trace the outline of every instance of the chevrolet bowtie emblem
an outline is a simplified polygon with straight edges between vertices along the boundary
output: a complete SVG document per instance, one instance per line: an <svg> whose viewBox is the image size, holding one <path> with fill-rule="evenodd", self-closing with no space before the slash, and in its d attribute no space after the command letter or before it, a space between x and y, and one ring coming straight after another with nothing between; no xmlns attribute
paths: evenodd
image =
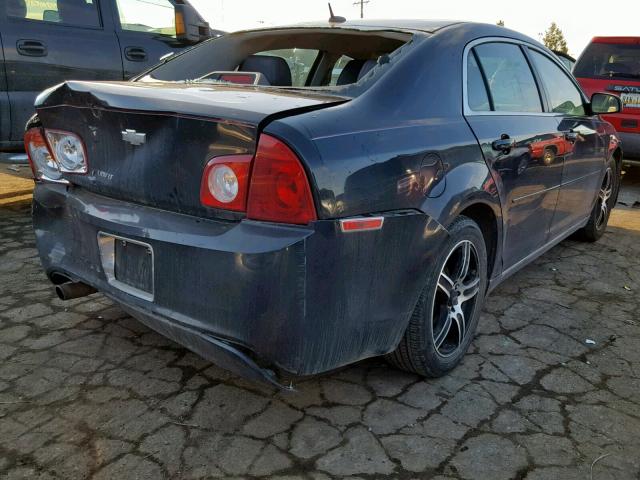
<svg viewBox="0 0 640 480"><path fill-rule="evenodd" d="M139 133L135 130L127 129L122 132L122 140L132 145L137 146L144 144L146 141L146 133Z"/></svg>

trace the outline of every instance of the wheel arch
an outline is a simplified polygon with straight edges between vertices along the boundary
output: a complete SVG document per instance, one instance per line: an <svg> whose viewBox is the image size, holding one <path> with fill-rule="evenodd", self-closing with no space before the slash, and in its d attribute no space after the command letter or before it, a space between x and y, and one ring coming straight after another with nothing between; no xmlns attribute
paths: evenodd
<svg viewBox="0 0 640 480"><path fill-rule="evenodd" d="M501 264L504 226L502 200L499 193L500 189L484 162L470 162L462 165L448 172L446 189L443 195L437 198L430 198L424 203L421 210L435 220L446 229L459 217L463 215L469 217L479 225L487 242L489 274L489 280L501 273Z"/></svg>
<svg viewBox="0 0 640 480"><path fill-rule="evenodd" d="M458 216L463 216L471 219L478 225L484 238L487 251L487 264L488 270L487 275L490 280L496 271L497 266L499 238L498 218L495 213L493 208L487 203L480 201L476 201L465 207Z"/></svg>

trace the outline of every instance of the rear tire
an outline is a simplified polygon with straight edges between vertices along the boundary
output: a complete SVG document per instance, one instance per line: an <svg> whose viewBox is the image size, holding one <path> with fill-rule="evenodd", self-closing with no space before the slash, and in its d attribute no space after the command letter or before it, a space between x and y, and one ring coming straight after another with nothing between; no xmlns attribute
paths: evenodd
<svg viewBox="0 0 640 480"><path fill-rule="evenodd" d="M473 338L484 302L487 285L487 251L482 232L476 223L469 218L461 216L453 222L449 230L450 235L432 269L429 274L404 336L395 351L386 356L387 360L398 368L427 377L439 377L449 372L458 365L467 351Z"/></svg>
<svg viewBox="0 0 640 480"><path fill-rule="evenodd" d="M620 179L617 166L615 159L611 159L608 164L602 183L598 191L598 195L587 225L577 232L577 238L589 242L596 242L602 237L606 230L611 212L615 205Z"/></svg>

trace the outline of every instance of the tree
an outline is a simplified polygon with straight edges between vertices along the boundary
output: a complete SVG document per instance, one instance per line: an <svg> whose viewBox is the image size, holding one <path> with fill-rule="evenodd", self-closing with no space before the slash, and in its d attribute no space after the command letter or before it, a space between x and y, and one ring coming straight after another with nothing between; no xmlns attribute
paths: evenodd
<svg viewBox="0 0 640 480"><path fill-rule="evenodd" d="M562 53L568 53L568 48L567 43L562 31L555 22L552 22L550 27L545 32L543 38L543 42L546 47L552 50L561 52Z"/></svg>
<svg viewBox="0 0 640 480"><path fill-rule="evenodd" d="M505 24L504 20L500 20L495 24L498 26L504 27L505 25Z"/></svg>

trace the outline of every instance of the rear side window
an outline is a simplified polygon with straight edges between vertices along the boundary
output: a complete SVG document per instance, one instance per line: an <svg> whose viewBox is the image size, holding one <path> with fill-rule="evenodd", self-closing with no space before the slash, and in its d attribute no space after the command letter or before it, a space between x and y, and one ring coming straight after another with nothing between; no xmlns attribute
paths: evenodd
<svg viewBox="0 0 640 480"><path fill-rule="evenodd" d="M506 43L488 43L477 46L475 50L486 77L493 101L495 111L511 112L534 113L542 112L542 106L539 92L533 74L525 57L519 46Z"/></svg>
<svg viewBox="0 0 640 480"><path fill-rule="evenodd" d="M56 23L61 23L69 25L87 27L100 27L100 20L97 5L97 0L6 0L6 12L9 17Z"/></svg>
<svg viewBox="0 0 640 480"><path fill-rule="evenodd" d="M490 102L482 75L474 53L470 52L468 56L467 65L467 82L468 104L471 109L475 111L490 111L491 109Z"/></svg>
<svg viewBox="0 0 640 480"><path fill-rule="evenodd" d="M585 115L585 111L582 97L578 89L565 73L554 62L544 55L534 50L530 50L531 57L546 89L552 112L573 115Z"/></svg>
<svg viewBox="0 0 640 480"><path fill-rule="evenodd" d="M580 58L574 69L574 75L577 77L590 78L597 78L640 79L640 44L618 44L592 43L587 48Z"/></svg>

